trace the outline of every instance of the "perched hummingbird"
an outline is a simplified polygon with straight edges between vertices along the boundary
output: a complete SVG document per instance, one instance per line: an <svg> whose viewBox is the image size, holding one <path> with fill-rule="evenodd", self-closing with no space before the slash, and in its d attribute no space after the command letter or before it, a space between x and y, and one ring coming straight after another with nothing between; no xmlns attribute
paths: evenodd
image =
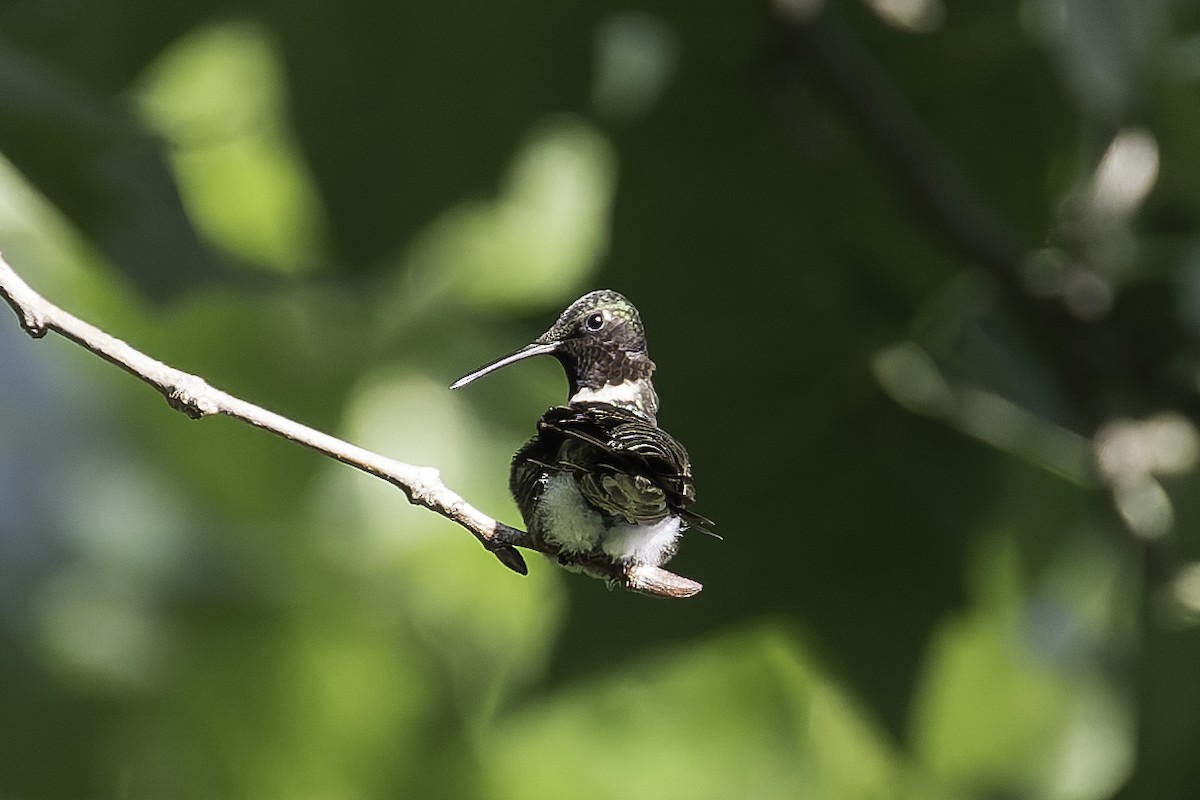
<svg viewBox="0 0 1200 800"><path fill-rule="evenodd" d="M656 425L659 401L650 378L656 366L647 354L645 332L637 309L616 291L600 290L585 294L564 311L552 327L530 344L459 379L450 388L460 388L490 372L529 357L546 354L556 357L568 376L570 395L567 405L550 408L537 423L537 434L513 456L509 486L535 545L555 553L561 566L631 588L642 589L638 576L648 572L680 582L663 593L682 597L700 590L700 584L657 569L674 555L683 529L712 524L689 509L695 498L689 458L682 445Z"/></svg>

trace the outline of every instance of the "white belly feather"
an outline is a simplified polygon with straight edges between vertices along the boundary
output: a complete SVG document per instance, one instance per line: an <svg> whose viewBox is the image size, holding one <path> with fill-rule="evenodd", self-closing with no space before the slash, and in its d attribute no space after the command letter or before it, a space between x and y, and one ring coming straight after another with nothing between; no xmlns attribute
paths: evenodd
<svg viewBox="0 0 1200 800"><path fill-rule="evenodd" d="M669 516L656 523L646 524L619 523L607 531L602 547L605 553L616 559L658 566L665 562L674 554L680 533L681 523L677 516Z"/></svg>
<svg viewBox="0 0 1200 800"><path fill-rule="evenodd" d="M680 518L671 515L656 523L644 524L620 522L606 529L603 516L586 502L579 490L575 476L567 472L557 472L548 477L535 511L536 527L542 538L568 552L589 553L600 551L615 560L660 565L673 555L681 530Z"/></svg>
<svg viewBox="0 0 1200 800"><path fill-rule="evenodd" d="M605 529L602 516L586 502L579 491L575 477L571 473L557 472L549 476L536 508L535 517L538 530L543 538L570 552L589 552L595 549L603 537Z"/></svg>

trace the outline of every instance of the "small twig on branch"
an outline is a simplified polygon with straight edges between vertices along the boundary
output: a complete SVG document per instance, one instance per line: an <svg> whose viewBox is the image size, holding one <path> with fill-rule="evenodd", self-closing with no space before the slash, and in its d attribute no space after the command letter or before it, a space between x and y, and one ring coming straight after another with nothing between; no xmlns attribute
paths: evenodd
<svg viewBox="0 0 1200 800"><path fill-rule="evenodd" d="M379 455L298 423L212 387L199 376L175 369L146 355L118 339L55 306L31 289L0 255L0 294L16 313L24 330L36 339L52 330L144 381L161 393L172 407L195 419L218 414L231 417L298 443L394 485L403 492L411 503L430 509L467 529L510 570L527 575L527 566L517 547L536 550L556 557L558 552L536 546L527 533L493 519L469 504L441 481L437 468L416 466ZM613 576L614 581L632 590L661 596L684 597L700 591L700 585L657 567Z"/></svg>

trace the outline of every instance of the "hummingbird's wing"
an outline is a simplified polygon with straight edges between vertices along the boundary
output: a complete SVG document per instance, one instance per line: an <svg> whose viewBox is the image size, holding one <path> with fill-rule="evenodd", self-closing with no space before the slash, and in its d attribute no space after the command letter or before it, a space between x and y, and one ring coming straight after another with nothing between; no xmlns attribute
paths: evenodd
<svg viewBox="0 0 1200 800"><path fill-rule="evenodd" d="M688 523L701 519L687 510L695 496L688 455L682 445L667 433L636 413L609 404L588 402L550 409L539 422L539 438L546 437L566 444L559 449L557 466L576 469L579 473L580 490L588 502L611 515L623 517L631 522L656 522L671 514L682 515Z"/></svg>

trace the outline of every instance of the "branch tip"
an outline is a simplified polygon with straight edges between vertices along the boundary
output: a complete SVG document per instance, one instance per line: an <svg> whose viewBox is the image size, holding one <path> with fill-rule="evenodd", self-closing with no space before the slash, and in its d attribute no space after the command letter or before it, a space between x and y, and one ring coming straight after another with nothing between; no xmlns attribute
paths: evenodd
<svg viewBox="0 0 1200 800"><path fill-rule="evenodd" d="M629 567L624 575L626 588L640 593L663 597L680 599L694 596L702 590L703 584L650 564L637 564Z"/></svg>

